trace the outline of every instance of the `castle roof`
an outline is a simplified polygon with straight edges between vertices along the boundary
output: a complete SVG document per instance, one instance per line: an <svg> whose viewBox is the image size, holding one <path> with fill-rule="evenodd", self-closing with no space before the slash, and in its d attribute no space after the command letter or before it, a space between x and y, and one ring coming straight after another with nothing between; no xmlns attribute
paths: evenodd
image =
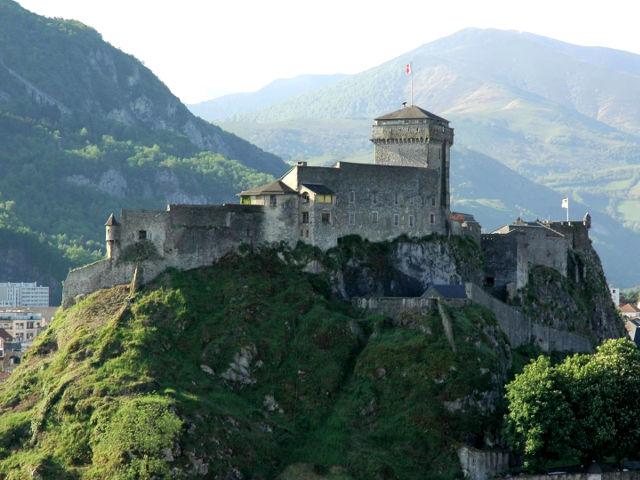
<svg viewBox="0 0 640 480"><path fill-rule="evenodd" d="M447 299L464 299L468 298L466 292L465 285L456 284L452 285L438 284L434 284L425 291L422 296L427 298L432 297L437 297Z"/></svg>
<svg viewBox="0 0 640 480"><path fill-rule="evenodd" d="M415 105L406 106L398 110L374 119L375 121L382 120L394 120L417 119L429 119L447 123L448 125L448 120L445 119L434 114Z"/></svg>
<svg viewBox="0 0 640 480"><path fill-rule="evenodd" d="M119 225L119 224L115 218L114 214L112 212L105 225L106 226L114 226Z"/></svg>
<svg viewBox="0 0 640 480"><path fill-rule="evenodd" d="M249 190L240 192L239 195L243 196L258 195L266 195L273 194L277 195L290 194L296 194L297 192L288 186L280 180L277 180L269 184L265 185Z"/></svg>

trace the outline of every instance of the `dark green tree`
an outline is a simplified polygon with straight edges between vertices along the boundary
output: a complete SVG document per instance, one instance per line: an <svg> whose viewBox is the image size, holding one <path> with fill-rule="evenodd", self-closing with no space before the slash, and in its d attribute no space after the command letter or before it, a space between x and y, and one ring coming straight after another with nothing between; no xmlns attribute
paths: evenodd
<svg viewBox="0 0 640 480"><path fill-rule="evenodd" d="M577 354L566 359L563 363L552 366L547 358L542 356L527 366L506 388L506 396L509 403L504 434L507 441L516 451L525 456L525 467L538 470L552 460L576 458L585 463L612 457L619 462L626 458L635 457L640 443L640 407L635 400L640 393L640 354L633 343L626 338L605 341L594 354Z"/></svg>

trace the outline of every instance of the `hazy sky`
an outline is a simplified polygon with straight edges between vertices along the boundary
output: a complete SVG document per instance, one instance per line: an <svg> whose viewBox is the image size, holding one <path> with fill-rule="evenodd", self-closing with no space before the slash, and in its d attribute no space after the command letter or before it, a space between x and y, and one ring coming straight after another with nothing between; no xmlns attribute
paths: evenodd
<svg viewBox="0 0 640 480"><path fill-rule="evenodd" d="M635 0L594 1L590 0L386 0L180 0L17 0L24 7L41 15L76 19L97 29L106 41L143 61L183 102L192 103L207 100L224 93L256 90L277 78L286 78L308 73L356 73L378 65L419 46L467 27L510 29L530 32L581 45L603 46L640 53L640 37Z"/></svg>

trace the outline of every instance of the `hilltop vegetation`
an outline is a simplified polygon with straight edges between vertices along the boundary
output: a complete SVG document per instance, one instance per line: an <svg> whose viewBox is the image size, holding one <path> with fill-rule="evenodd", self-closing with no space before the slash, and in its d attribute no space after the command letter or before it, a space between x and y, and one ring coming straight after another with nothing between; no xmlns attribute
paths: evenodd
<svg viewBox="0 0 640 480"><path fill-rule="evenodd" d="M454 448L460 442L478 446L499 432L500 390L507 374L509 351L491 313L479 307L446 310L451 320L456 352L446 336L437 309L417 315L396 326L383 317L368 317L330 298L327 276L302 272L296 261L283 263L275 250L228 257L215 266L186 272L171 270L135 295L125 285L95 293L67 311L58 314L49 329L39 337L19 368L0 388L0 472L12 480L38 475L43 478L191 478L201 476L228 478L330 478L334 479L415 478L416 470L433 479L462 478Z"/></svg>

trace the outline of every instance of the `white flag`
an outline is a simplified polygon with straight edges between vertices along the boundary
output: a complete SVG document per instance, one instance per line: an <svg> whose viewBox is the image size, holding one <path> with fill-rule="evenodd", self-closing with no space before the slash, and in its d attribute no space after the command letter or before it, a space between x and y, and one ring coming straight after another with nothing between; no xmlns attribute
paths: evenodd
<svg viewBox="0 0 640 480"><path fill-rule="evenodd" d="M566 198L563 198L562 201L562 208L568 209L568 200L570 199Z"/></svg>

